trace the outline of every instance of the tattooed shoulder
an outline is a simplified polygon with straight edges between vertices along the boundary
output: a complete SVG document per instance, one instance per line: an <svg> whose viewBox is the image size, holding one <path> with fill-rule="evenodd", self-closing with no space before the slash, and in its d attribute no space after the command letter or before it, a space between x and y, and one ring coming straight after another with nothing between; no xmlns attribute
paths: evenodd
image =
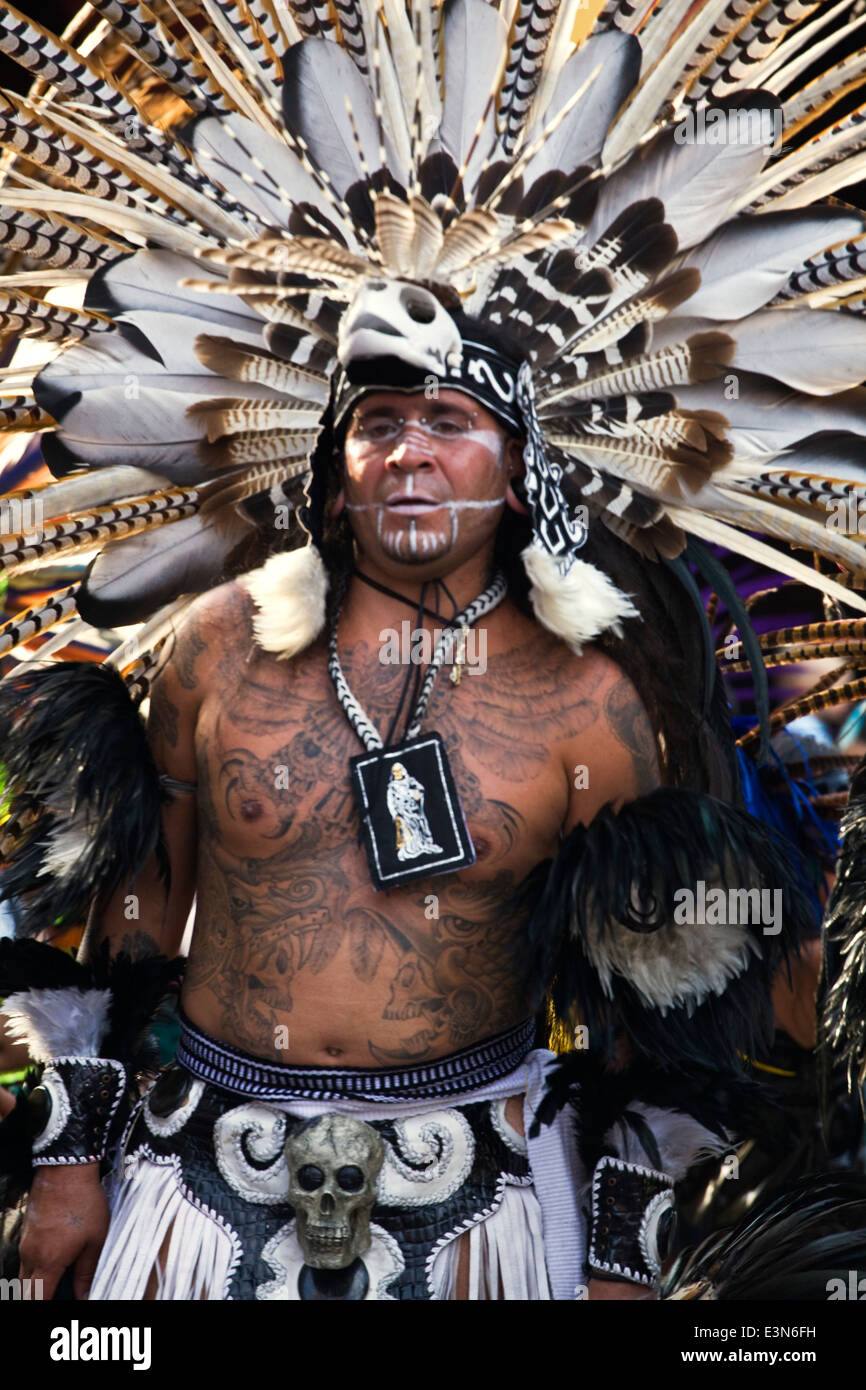
<svg viewBox="0 0 866 1390"><path fill-rule="evenodd" d="M165 683L157 681L151 694L148 719L148 731L152 739L163 742L173 749L177 747L179 710L178 706L171 700Z"/></svg>
<svg viewBox="0 0 866 1390"><path fill-rule="evenodd" d="M631 755L635 772L638 795L643 795L659 785L658 749L652 726L643 703L631 681L621 674L607 692L604 703L604 711L609 728L618 742L624 746Z"/></svg>
<svg viewBox="0 0 866 1390"><path fill-rule="evenodd" d="M180 686L188 692L199 690L206 667L209 672L224 660L226 652L252 640L251 616L252 600L236 583L222 585L204 595L193 604L184 617L177 633L171 659L172 669Z"/></svg>

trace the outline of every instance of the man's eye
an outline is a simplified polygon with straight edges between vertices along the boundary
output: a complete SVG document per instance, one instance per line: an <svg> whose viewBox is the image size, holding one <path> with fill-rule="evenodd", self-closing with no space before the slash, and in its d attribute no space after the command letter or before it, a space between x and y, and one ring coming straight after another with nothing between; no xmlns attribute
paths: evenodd
<svg viewBox="0 0 866 1390"><path fill-rule="evenodd" d="M358 427L358 432L361 438L376 441L387 441L395 437L399 429L397 422L387 419L379 419L362 420Z"/></svg>
<svg viewBox="0 0 866 1390"><path fill-rule="evenodd" d="M431 428L434 434L449 437L453 437L465 433L469 427L468 422L458 417L449 417L437 417L432 423Z"/></svg>

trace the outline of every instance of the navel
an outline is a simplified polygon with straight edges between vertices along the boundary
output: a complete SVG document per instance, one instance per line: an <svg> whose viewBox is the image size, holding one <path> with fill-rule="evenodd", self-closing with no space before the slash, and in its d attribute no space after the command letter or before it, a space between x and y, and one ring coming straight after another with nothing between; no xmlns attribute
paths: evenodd
<svg viewBox="0 0 866 1390"><path fill-rule="evenodd" d="M325 1048L325 1051L328 1056L336 1058L343 1055L343 1049L338 1047L330 1046Z"/></svg>

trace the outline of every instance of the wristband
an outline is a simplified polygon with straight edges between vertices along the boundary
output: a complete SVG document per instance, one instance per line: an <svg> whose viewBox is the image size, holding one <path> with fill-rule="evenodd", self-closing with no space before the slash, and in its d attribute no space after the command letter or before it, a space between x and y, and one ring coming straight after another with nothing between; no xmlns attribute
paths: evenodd
<svg viewBox="0 0 866 1390"><path fill-rule="evenodd" d="M603 1156L595 1168L592 1184L592 1227L588 1261L591 1274L602 1279L621 1280L653 1287L661 1271L661 1265L671 1246L675 1220L675 1210L672 1180L666 1174L610 1156Z"/></svg>
<svg viewBox="0 0 866 1390"><path fill-rule="evenodd" d="M34 1166L85 1164L100 1161L105 1156L108 1133L126 1086L126 1069L120 1061L97 1057L65 1057L52 1058L45 1067L41 1081L27 1100L32 1122Z"/></svg>

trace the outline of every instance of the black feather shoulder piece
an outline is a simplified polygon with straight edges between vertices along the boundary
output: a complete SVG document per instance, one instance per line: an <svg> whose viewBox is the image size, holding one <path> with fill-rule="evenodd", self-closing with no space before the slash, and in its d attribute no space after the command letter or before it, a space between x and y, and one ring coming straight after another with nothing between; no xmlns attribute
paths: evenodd
<svg viewBox="0 0 866 1390"><path fill-rule="evenodd" d="M10 996L31 992L77 991L80 995L90 991L106 992L110 996L99 1055L122 1062L130 1073L147 1071L156 1065L148 1040L148 1030L162 1001L179 987L185 964L185 957L168 958L151 949L109 953L109 942L104 941L87 964L77 961L65 951L32 939L1 939L0 944L0 1002Z"/></svg>
<svg viewBox="0 0 866 1390"><path fill-rule="evenodd" d="M602 1156L610 1153L681 1177L692 1163L716 1151L723 1152L742 1134L778 1143L795 1136L792 1124L768 1087L752 1076L722 1077L714 1070L696 1068L688 1077L660 1071L651 1058L635 1057L627 1069L613 1070L598 1054L583 1049L562 1055L547 1071L545 1095L537 1106L529 1134L532 1138L563 1109L572 1110L578 1151L586 1170L591 1173Z"/></svg>
<svg viewBox="0 0 866 1390"><path fill-rule="evenodd" d="M155 851L163 874L169 872L161 840L161 789L141 719L121 677L107 666L84 662L19 671L0 684L0 755L7 780L4 788L1 898L20 898L23 933L31 934L80 920L97 892L107 894L134 877Z"/></svg>
<svg viewBox="0 0 866 1390"><path fill-rule="evenodd" d="M848 806L841 825L841 848L835 883L825 918L825 936L829 967L819 1024L819 1039L827 1060L839 1061L846 1068L850 1086L861 1086L866 1078L866 763L865 759L859 766L852 780Z"/></svg>
<svg viewBox="0 0 866 1390"><path fill-rule="evenodd" d="M700 1068L729 1074L741 1073L754 1053L772 1042L771 983L774 975L818 928L817 911L802 884L787 848L762 821L713 797L687 790L660 788L616 812L606 807L587 828L577 827L562 843L527 932L537 978L553 982L554 1005L560 1017L587 1028L586 1046L615 1062L624 1037L661 1067L680 1072Z"/></svg>

